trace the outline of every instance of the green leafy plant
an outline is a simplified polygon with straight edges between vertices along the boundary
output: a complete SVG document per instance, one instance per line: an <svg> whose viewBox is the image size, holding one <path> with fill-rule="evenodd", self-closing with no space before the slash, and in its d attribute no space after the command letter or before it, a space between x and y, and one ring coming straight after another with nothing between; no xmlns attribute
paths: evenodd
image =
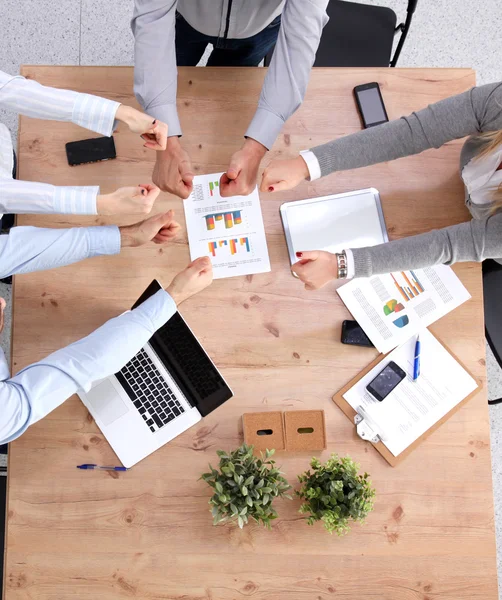
<svg viewBox="0 0 502 600"><path fill-rule="evenodd" d="M339 535L345 535L350 530L349 523L353 521L364 522L365 518L373 508L375 491L371 486L367 472L362 475L358 474L359 466L349 457L341 458L333 453L324 465L315 457L311 460L312 473L310 469L297 477L302 484L301 489L295 493L306 502L301 505L299 513L308 514L307 523L312 526L316 521L322 521L326 530L331 534L335 532Z"/></svg>
<svg viewBox="0 0 502 600"><path fill-rule="evenodd" d="M270 524L272 520L277 518L277 513L272 504L274 499L280 497L292 498L287 493L291 487L270 457L274 454L274 450L268 450L258 458L253 455L253 446L243 445L232 452L217 451L220 461L218 470L209 465L210 472L204 473L200 478L216 491L209 501L213 518L213 524L231 521L236 521L241 529L248 522L250 518L270 529Z"/></svg>

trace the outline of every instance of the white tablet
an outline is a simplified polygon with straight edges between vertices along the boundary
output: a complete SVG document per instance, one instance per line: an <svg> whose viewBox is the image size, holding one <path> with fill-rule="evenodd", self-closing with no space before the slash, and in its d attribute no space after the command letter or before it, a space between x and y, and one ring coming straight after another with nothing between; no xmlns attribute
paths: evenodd
<svg viewBox="0 0 502 600"><path fill-rule="evenodd" d="M388 238L379 193L374 187L351 192L298 201L284 203L280 209L291 264L297 262L296 251L323 250L331 252L338 252L344 249L371 246L386 242Z"/></svg>

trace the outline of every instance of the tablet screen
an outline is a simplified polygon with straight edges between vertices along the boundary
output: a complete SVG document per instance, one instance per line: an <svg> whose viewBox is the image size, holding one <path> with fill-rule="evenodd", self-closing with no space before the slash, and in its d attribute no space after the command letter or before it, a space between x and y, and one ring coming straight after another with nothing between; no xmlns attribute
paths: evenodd
<svg viewBox="0 0 502 600"><path fill-rule="evenodd" d="M324 250L335 252L348 248L371 246L388 241L378 194L375 190L371 189L312 200L287 203L281 211L288 241L288 249L293 262L297 262L293 257L297 251L318 250Z"/></svg>

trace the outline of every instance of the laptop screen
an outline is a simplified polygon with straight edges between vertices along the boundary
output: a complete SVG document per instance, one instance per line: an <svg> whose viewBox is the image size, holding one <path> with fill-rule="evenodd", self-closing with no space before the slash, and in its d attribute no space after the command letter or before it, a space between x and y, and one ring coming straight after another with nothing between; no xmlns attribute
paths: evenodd
<svg viewBox="0 0 502 600"><path fill-rule="evenodd" d="M198 409L202 416L207 415L233 396L233 393L205 351L180 314L176 312L152 337L149 342L190 403ZM155 279L148 287L132 308L135 308L163 287Z"/></svg>

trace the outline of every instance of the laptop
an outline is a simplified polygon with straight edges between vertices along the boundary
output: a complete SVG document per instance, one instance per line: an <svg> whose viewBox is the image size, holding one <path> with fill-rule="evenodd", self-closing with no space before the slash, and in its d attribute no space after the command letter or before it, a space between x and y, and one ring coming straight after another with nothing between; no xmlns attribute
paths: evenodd
<svg viewBox="0 0 502 600"><path fill-rule="evenodd" d="M90 391L78 394L124 466L130 467L194 425L233 396L231 390L180 314L176 312L150 339L148 343L116 374L94 383ZM159 282L154 280L133 307L135 308L162 288Z"/></svg>

